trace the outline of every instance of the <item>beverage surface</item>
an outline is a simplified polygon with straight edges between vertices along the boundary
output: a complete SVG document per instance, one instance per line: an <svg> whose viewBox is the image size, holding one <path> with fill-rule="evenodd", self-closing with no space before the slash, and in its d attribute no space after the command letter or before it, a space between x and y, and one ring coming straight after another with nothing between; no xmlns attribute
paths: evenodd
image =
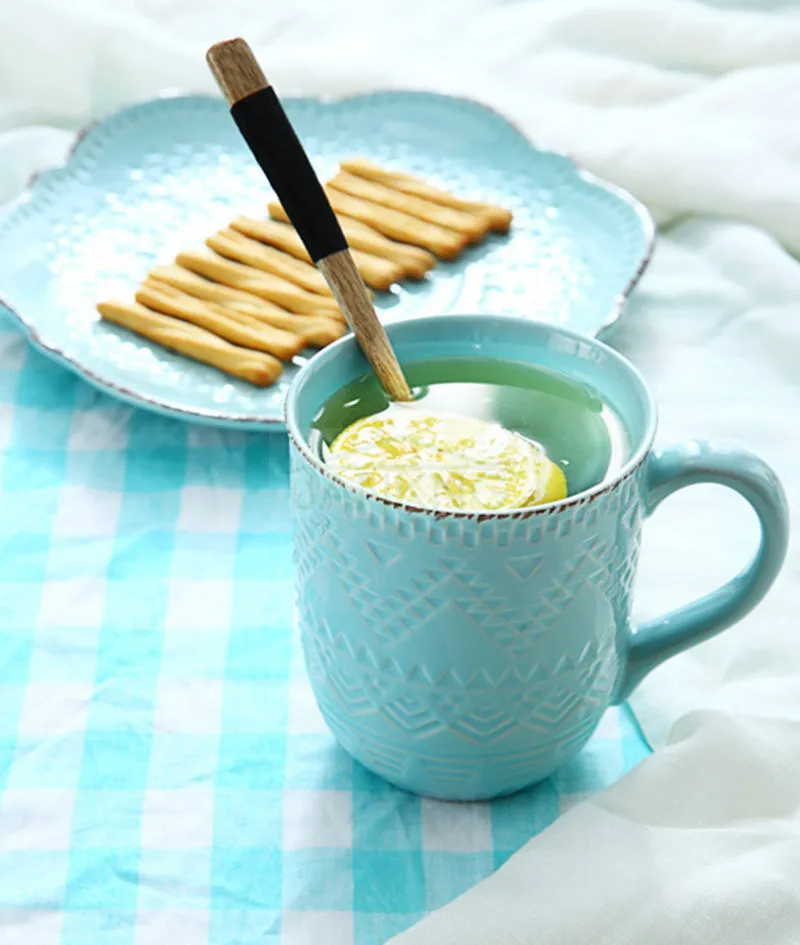
<svg viewBox="0 0 800 945"><path fill-rule="evenodd" d="M324 406L315 420L312 445L339 476L378 494L413 504L437 508L473 510L500 510L541 504L579 493L615 475L629 458L628 436L618 415L593 389L564 375L518 362L477 357L412 362L403 366L416 398L412 404L391 404L373 374L365 374L338 391Z"/></svg>

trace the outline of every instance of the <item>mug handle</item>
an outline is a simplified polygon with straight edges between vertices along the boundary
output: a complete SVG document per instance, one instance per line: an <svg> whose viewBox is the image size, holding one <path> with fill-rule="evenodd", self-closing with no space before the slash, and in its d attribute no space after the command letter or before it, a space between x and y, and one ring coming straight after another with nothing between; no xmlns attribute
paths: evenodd
<svg viewBox="0 0 800 945"><path fill-rule="evenodd" d="M649 458L646 476L645 516L649 516L664 499L681 488L699 483L714 483L733 489L748 501L758 516L761 528L760 545L751 563L739 574L720 588L691 603L629 631L623 660L624 668L615 700L617 704L625 700L648 673L665 660L715 635L741 619L761 601L777 577L787 553L789 526L789 510L783 487L773 470L749 451L689 442L654 454Z"/></svg>

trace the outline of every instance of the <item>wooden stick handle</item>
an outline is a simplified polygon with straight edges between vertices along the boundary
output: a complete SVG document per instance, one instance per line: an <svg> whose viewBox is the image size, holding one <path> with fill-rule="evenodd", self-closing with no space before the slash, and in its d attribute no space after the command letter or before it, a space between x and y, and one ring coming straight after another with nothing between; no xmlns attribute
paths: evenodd
<svg viewBox="0 0 800 945"><path fill-rule="evenodd" d="M269 88L269 83L246 41L240 37L215 44L208 49L206 59L228 103L231 107L244 98L263 89Z"/></svg>
<svg viewBox="0 0 800 945"><path fill-rule="evenodd" d="M243 39L234 39L211 47L207 53L207 60L230 105L231 113L242 135L278 196L314 262L348 247L345 238L309 160L275 92L264 75L249 46Z"/></svg>
<svg viewBox="0 0 800 945"><path fill-rule="evenodd" d="M207 52L207 61L230 106L232 115L241 133L271 184L311 257L318 266L335 296L364 353L388 395L394 400L411 400L410 390L351 255L340 225L308 158L281 104L246 42L240 38L213 45Z"/></svg>
<svg viewBox="0 0 800 945"><path fill-rule="evenodd" d="M317 264L333 292L354 332L359 344L386 392L394 400L407 401L412 399L408 385L383 327L377 317L372 302L365 290L363 281L350 252L348 248L320 260Z"/></svg>

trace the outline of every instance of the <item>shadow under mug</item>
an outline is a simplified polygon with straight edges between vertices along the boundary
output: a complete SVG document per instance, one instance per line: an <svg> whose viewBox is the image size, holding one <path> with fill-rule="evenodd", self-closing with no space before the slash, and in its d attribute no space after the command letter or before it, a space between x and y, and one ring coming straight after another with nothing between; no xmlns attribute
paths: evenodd
<svg viewBox="0 0 800 945"><path fill-rule="evenodd" d="M287 398L298 615L308 673L321 712L340 744L359 762L396 785L421 794L448 799L479 799L508 794L547 777L583 748L608 706L622 702L649 671L666 659L732 625L760 601L781 569L788 541L788 511L783 489L772 470L749 452L692 442L653 453L657 411L643 379L628 361L602 343L526 319L477 315L427 318L395 324L388 329L400 362L482 355L550 368L591 386L619 413L630 437L631 458L612 480L556 503L522 511L492 513L436 512L382 499L334 478L308 444L312 421L330 395L370 369L351 335L319 353L298 373ZM664 617L634 628L630 625L631 593L638 559L642 521L672 492L694 483L717 483L737 491L752 505L761 523L761 543L750 566L720 589Z"/></svg>

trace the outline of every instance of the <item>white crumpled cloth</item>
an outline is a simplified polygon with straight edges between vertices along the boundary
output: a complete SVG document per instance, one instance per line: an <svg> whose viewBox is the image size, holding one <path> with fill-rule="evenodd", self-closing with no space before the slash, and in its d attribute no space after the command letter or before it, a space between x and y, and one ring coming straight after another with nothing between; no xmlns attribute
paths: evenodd
<svg viewBox="0 0 800 945"><path fill-rule="evenodd" d="M800 165L800 5L792 2L753 3L628 0L623 2L444 0L307 0L292 3L126 0L68 3L28 0L0 5L0 200L15 196L31 171L59 160L75 128L119 104L150 96L161 89L212 90L203 55L206 44L240 33L250 39L278 92L336 94L385 86L427 88L479 98L509 115L540 143L568 152L594 172L628 188L649 205L662 225L658 251L612 342L643 370L661 405L661 443L687 437L713 437L748 446L777 467L795 509L800 499L796 419L800 414L800 263ZM632 704L656 753L617 785L581 805L533 840L492 877L397 939L397 945L563 945L701 945L789 945L800 940L800 560L795 540L783 575L765 603L735 629L658 669L641 687ZM640 616L652 616L708 589L738 571L757 541L757 528L741 500L709 487L695 487L666 502L648 528L638 598Z"/></svg>

